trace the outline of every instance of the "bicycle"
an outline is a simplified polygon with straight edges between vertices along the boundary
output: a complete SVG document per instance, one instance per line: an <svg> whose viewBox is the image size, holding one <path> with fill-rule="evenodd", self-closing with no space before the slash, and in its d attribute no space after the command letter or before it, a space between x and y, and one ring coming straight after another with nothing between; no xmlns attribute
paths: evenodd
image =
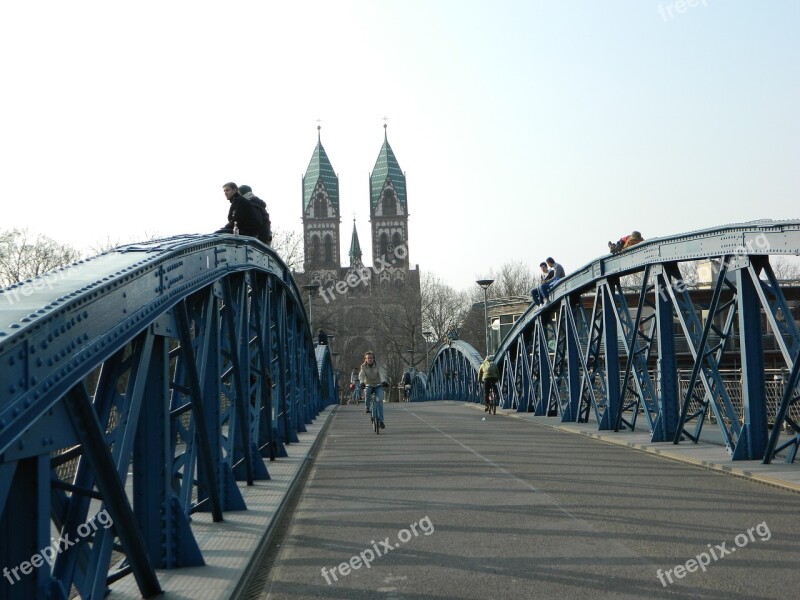
<svg viewBox="0 0 800 600"><path fill-rule="evenodd" d="M383 422L379 417L379 402L382 403L382 399L379 399L377 389L383 386L365 386L365 400L370 408L370 420L376 434L379 434L381 428L384 428Z"/></svg>
<svg viewBox="0 0 800 600"><path fill-rule="evenodd" d="M488 399L488 412L493 415L496 415L497 402L497 398L496 385L492 385L489 392Z"/></svg>
<svg viewBox="0 0 800 600"><path fill-rule="evenodd" d="M411 392L411 388L413 387L409 384L405 384L403 394L404 402L410 402Z"/></svg>

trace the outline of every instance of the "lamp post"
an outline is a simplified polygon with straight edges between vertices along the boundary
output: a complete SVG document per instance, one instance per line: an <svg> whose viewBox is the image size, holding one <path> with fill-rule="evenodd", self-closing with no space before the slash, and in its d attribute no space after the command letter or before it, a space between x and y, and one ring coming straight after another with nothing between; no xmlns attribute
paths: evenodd
<svg viewBox="0 0 800 600"><path fill-rule="evenodd" d="M308 314L309 326L311 330L313 336L312 308L312 296L313 292L319 289L320 285L315 283L310 283L302 286L304 290L308 290Z"/></svg>
<svg viewBox="0 0 800 600"><path fill-rule="evenodd" d="M426 345L426 375L430 372L429 360L429 339L432 334L432 331L423 331L422 333L425 339Z"/></svg>
<svg viewBox="0 0 800 600"><path fill-rule="evenodd" d="M489 287L494 283L494 279L482 279L475 282L483 289L484 295L484 316L486 351L486 356L489 356L489 335L488 312L487 306L488 302L487 296Z"/></svg>

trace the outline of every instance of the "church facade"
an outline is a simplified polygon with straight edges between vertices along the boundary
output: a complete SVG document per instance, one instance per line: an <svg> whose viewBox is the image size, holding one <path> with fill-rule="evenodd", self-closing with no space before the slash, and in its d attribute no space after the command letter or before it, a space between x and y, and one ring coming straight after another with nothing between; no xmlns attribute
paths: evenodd
<svg viewBox="0 0 800 600"><path fill-rule="evenodd" d="M409 261L409 216L406 177L389 143L384 124L384 140L369 178L369 213L371 266L365 266L355 218L350 238L347 265L340 265L342 243L339 181L318 134L318 141L302 180L302 212L304 259L302 273L294 273L299 285L313 284L319 286L312 294L312 329L335 335L332 350L338 354L342 376L347 379L351 369L359 365L364 351L372 350L390 371L390 375L398 378L404 369L424 357L422 346L419 268L411 268Z"/></svg>

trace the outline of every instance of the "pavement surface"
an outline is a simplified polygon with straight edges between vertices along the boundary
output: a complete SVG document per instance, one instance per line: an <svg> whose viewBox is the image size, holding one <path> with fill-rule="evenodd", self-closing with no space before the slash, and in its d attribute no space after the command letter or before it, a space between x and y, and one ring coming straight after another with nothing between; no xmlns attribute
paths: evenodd
<svg viewBox="0 0 800 600"><path fill-rule="evenodd" d="M338 406L314 454L309 477L283 534L274 541L274 556L262 574L266 582L258 597L273 599L330 598L450 599L525 598L693 598L736 600L789 597L795 588L795 572L800 561L800 488L795 481L799 465L768 465L758 473L762 482L747 474L758 465L731 462L724 448L712 445L656 444L660 456L647 450L646 434L601 434L612 440L593 439L601 432L518 414L487 416L480 407L446 402L385 405L387 429L375 436L361 406Z"/></svg>

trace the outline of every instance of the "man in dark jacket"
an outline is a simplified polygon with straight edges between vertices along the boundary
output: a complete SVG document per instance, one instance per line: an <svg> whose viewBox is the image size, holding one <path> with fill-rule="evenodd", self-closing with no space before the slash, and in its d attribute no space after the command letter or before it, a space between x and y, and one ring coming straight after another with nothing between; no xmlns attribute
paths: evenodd
<svg viewBox="0 0 800 600"><path fill-rule="evenodd" d="M271 228L271 224L267 207L266 202L254 195L250 186L243 185L239 187L239 193L247 199L254 207L259 218L259 230L258 239L267 245L270 245L272 240Z"/></svg>
<svg viewBox="0 0 800 600"><path fill-rule="evenodd" d="M230 204L227 224L215 233L235 233L234 228L238 229L239 234L258 238L260 218L254 206L245 198L240 193L237 185L231 181L223 185L223 191Z"/></svg>

